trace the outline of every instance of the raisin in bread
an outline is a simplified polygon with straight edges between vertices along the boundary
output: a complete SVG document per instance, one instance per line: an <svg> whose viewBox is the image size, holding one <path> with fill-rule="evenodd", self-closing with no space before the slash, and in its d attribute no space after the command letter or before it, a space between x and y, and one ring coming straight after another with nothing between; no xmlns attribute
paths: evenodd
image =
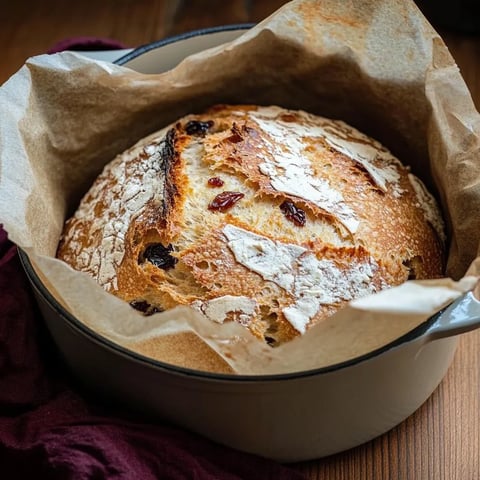
<svg viewBox="0 0 480 480"><path fill-rule="evenodd" d="M337 311L348 301L415 278L432 278L442 276L444 235L442 219L434 199L419 180L382 145L342 122L272 106L216 106L200 115L190 115L144 139L109 163L80 203L75 215L66 222L57 256L78 270L91 274L105 289L147 315L180 305L190 305L214 322L236 321L273 346L291 339Z"/></svg>

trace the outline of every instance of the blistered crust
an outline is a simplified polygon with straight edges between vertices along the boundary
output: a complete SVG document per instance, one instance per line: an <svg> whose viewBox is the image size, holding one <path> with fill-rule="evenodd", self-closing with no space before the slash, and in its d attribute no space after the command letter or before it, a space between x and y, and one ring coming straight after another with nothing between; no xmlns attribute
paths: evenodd
<svg viewBox="0 0 480 480"><path fill-rule="evenodd" d="M67 221L57 255L77 270L88 272L107 290L148 314L179 305L190 305L214 322L237 321L274 346L305 332L310 326L328 317L350 300L398 284L410 278L435 278L443 274L443 223L435 201L421 182L383 146L342 122L277 107L217 106L200 115L191 115L150 136L112 161L87 193L74 216Z"/></svg>

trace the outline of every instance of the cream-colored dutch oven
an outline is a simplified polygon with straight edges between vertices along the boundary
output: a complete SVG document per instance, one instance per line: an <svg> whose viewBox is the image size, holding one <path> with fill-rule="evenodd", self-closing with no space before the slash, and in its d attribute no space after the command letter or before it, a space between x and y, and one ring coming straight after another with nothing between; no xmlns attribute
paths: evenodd
<svg viewBox="0 0 480 480"><path fill-rule="evenodd" d="M124 403L145 414L163 418L226 445L283 462L301 461L329 455L361 444L389 430L414 412L431 394L443 378L452 360L457 344L457 334L480 326L480 303L469 293L442 312L393 343L362 357L330 367L284 375L252 376L213 374L181 368L144 357L115 344L86 327L62 307L42 283L25 254L20 254L28 276L32 283L45 320L60 351L73 372L99 393L119 403ZM235 39L248 26L231 26L195 32L141 47L118 59L119 63L144 73L157 73L171 68L188 55Z"/></svg>

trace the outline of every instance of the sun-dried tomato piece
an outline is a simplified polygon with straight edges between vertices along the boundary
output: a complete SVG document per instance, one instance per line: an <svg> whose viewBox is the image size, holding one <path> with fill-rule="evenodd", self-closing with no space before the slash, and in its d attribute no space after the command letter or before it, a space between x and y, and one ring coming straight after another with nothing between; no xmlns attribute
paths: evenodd
<svg viewBox="0 0 480 480"><path fill-rule="evenodd" d="M215 197L212 201L208 206L208 210L217 211L223 212L229 209L240 200L240 199L244 197L244 194L240 192L224 191Z"/></svg>
<svg viewBox="0 0 480 480"><path fill-rule="evenodd" d="M143 259L148 261L157 267L162 269L167 270L174 267L178 260L178 259L169 254L173 251L173 246L170 244L166 247L160 243L148 245L143 254Z"/></svg>
<svg viewBox="0 0 480 480"><path fill-rule="evenodd" d="M236 133L234 133L225 139L225 141L227 141L231 143L239 143L243 141L243 137L238 133L234 132Z"/></svg>
<svg viewBox="0 0 480 480"><path fill-rule="evenodd" d="M281 210L287 219L294 223L295 225L303 227L306 223L306 216L304 211L296 206L293 202L286 200L280 206Z"/></svg>
<svg viewBox="0 0 480 480"><path fill-rule="evenodd" d="M214 124L214 120L204 121L190 120L185 126L185 130L188 135L195 135L204 136L208 131Z"/></svg>
<svg viewBox="0 0 480 480"><path fill-rule="evenodd" d="M225 141L227 141L231 143L238 143L243 141L244 139L242 134L236 123L233 123L232 127L231 128L231 135L225 138Z"/></svg>
<svg viewBox="0 0 480 480"><path fill-rule="evenodd" d="M217 177L211 177L213 178L209 178L207 182L209 187L220 187L224 185L224 181L221 178Z"/></svg>
<svg viewBox="0 0 480 480"><path fill-rule="evenodd" d="M289 113L285 113L280 116L280 119L285 122L294 122L298 120L298 118L295 114Z"/></svg>

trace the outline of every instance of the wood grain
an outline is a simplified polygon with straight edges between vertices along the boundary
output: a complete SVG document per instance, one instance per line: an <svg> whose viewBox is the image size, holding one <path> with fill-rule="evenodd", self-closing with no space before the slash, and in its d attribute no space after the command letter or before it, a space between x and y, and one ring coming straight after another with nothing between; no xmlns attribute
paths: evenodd
<svg viewBox="0 0 480 480"><path fill-rule="evenodd" d="M479 480L480 473L480 331L463 335L454 361L443 382L423 406L403 423L386 434L362 446L327 458L295 465L310 480ZM233 23L259 22L286 2L278 0L210 0L88 0L80 2L67 2L63 0L46 0L41 2L17 0L2 5L0 12L0 43L3 47L0 59L0 83L2 83L22 65L27 57L42 53L57 42L66 38L81 35L113 38L129 46L135 46L193 29ZM478 107L480 103L480 37L462 35L450 32L442 32Z"/></svg>

